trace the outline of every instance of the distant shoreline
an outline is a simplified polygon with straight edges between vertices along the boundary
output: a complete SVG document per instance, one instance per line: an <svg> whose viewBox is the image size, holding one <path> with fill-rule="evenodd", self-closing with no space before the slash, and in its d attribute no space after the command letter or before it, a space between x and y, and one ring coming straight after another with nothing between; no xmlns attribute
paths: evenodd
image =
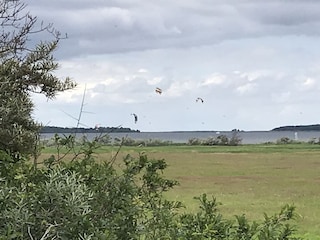
<svg viewBox="0 0 320 240"><path fill-rule="evenodd" d="M140 132L140 130L134 130L129 128L117 127L109 127L87 128L63 127L49 126L45 126L41 128L40 133L95 133L109 133L113 132L118 133L129 133ZM230 131L232 131L241 132L248 132L271 131L320 131L320 124L313 124L311 125L299 125L283 126L275 128L271 130L253 130L247 131L234 129ZM214 130L201 130L187 131L183 131L177 130L179 131L160 131L163 132L179 133L188 132L218 132L216 133L225 132L229 132L229 131L225 131L221 130L222 131Z"/></svg>
<svg viewBox="0 0 320 240"><path fill-rule="evenodd" d="M129 128L117 127L108 127L88 128L79 128L71 127L73 128L66 127L46 126L45 126L41 128L40 133L69 133L67 134L74 133L94 133L99 132L99 133L122 132L141 132L138 130L133 130Z"/></svg>
<svg viewBox="0 0 320 240"><path fill-rule="evenodd" d="M320 124L313 124L311 125L299 125L293 126L295 125L289 126L284 126L275 128L270 131L320 131Z"/></svg>

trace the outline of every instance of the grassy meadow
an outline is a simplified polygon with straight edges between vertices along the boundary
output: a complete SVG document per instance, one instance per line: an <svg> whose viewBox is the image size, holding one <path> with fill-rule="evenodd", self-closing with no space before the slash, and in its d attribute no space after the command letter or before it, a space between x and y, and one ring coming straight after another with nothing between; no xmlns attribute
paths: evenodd
<svg viewBox="0 0 320 240"><path fill-rule="evenodd" d="M320 145L316 145L300 143L301 144L266 144L231 146L191 146L183 145L179 146L139 147L122 147L115 163L121 166L123 156L127 154L138 156L139 152L145 152L150 159L165 159L169 166L164 173L167 178L178 180L180 184L166 194L169 199L182 201L186 206L185 211L197 211L198 202L192 198L203 193L214 196L221 203L220 210L225 216L232 219L234 215L239 215L243 213L251 220L261 220L264 212L270 215L276 213L286 204L294 204L298 217L296 222L300 233L307 239L320 239ZM116 154L118 147L106 146L97 151L97 159L110 159ZM51 148L45 148L41 157L45 158L56 152Z"/></svg>

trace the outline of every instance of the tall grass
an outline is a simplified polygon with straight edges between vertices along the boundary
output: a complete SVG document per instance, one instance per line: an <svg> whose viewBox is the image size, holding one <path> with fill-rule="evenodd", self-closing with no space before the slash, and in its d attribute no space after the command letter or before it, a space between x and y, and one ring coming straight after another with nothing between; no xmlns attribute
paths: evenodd
<svg viewBox="0 0 320 240"><path fill-rule="evenodd" d="M167 193L165 197L182 201L187 207L185 211L195 211L198 205L193 197L205 193L215 196L222 204L220 208L225 215L232 217L243 213L250 219L261 220L263 212L270 214L276 211L286 203L295 205L299 216L297 220L300 232L310 239L320 239L320 224L319 220L320 212L319 204L320 188L320 146L309 144L289 144L283 145L269 144L257 145L225 146L178 146L136 147L124 147L117 158L121 158L128 154L135 155L142 151L147 153L150 158L164 158L169 166L165 173L166 177L180 181L180 185ZM101 148L98 152L98 157L102 159L111 158L115 151L115 147L109 146ZM48 148L44 150L44 157L52 153L53 149Z"/></svg>

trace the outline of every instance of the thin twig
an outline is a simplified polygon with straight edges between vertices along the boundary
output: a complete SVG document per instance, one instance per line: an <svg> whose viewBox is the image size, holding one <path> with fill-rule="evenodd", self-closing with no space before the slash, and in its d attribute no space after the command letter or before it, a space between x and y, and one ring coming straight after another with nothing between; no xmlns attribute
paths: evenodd
<svg viewBox="0 0 320 240"><path fill-rule="evenodd" d="M112 166L116 159L123 145L123 141L124 143L123 139L120 145L117 150L116 154L113 156L112 157L110 163L110 168Z"/></svg>
<svg viewBox="0 0 320 240"><path fill-rule="evenodd" d="M54 225L51 224L46 230L44 234L41 238L40 240L45 240L46 239L46 235L48 235L51 230L51 228L58 226L58 224Z"/></svg>
<svg viewBox="0 0 320 240"><path fill-rule="evenodd" d="M31 240L34 240L33 236L31 234L30 230L30 226L28 226L28 234Z"/></svg>
<svg viewBox="0 0 320 240"><path fill-rule="evenodd" d="M86 91L86 85L85 83L85 87L82 99L81 106L78 119L76 128L78 128L80 123L81 118L83 111L84 104Z"/></svg>

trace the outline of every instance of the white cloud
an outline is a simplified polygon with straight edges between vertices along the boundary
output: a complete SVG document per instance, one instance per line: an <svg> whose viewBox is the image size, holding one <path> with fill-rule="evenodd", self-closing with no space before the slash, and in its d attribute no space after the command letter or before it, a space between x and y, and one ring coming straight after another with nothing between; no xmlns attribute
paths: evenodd
<svg viewBox="0 0 320 240"><path fill-rule="evenodd" d="M163 77L151 77L147 79L147 83L150 85L156 85L162 82L163 81Z"/></svg>
<svg viewBox="0 0 320 240"><path fill-rule="evenodd" d="M309 88L315 86L315 82L316 83L315 79L311 78L306 78L303 82L303 86Z"/></svg>
<svg viewBox="0 0 320 240"><path fill-rule="evenodd" d="M69 76L80 84L77 89L60 94L56 101L48 103L37 98L37 114L45 123L49 120L63 122L63 118L56 119L54 109L62 109L73 114L78 112L85 85L87 85L86 110L96 112L95 116L87 115L85 121L88 125L100 122L116 125L125 124L133 128L131 112L136 112L144 116L139 123L139 130L194 130L227 129L238 128L247 130L270 129L289 120L301 109L309 109L307 114L300 115L296 119L302 122L316 122L319 114L310 109L318 109L320 65L320 50L319 46L320 26L320 1L258 1L188 0L184 1L108 0L32 1L28 0L31 11L42 20L53 23L62 33L67 32L70 38L61 42L56 54L61 67L56 74L62 77ZM195 99L200 96L205 99L204 104L195 104ZM163 95L155 94L155 86L163 89Z"/></svg>
<svg viewBox="0 0 320 240"><path fill-rule="evenodd" d="M223 84L226 80L226 76L221 74L214 74L212 75L206 79L201 83L201 86L219 85Z"/></svg>
<svg viewBox="0 0 320 240"><path fill-rule="evenodd" d="M194 89L194 83L190 81L179 82L177 81L175 82L173 82L165 92L166 95L170 97L178 97L183 95L187 92L193 89Z"/></svg>
<svg viewBox="0 0 320 240"><path fill-rule="evenodd" d="M236 88L236 92L242 95L245 94L253 92L255 88L256 84L252 83L246 83L246 84L239 86Z"/></svg>
<svg viewBox="0 0 320 240"><path fill-rule="evenodd" d="M246 72L242 72L244 73L239 72L240 76L240 78L243 78L249 81L250 82L254 81L262 77L264 77L270 75L270 73L268 71L264 70L256 70L258 71Z"/></svg>
<svg viewBox="0 0 320 240"><path fill-rule="evenodd" d="M100 83L103 84L107 86L108 86L112 85L117 84L117 80L114 78L111 77L107 78Z"/></svg>
<svg viewBox="0 0 320 240"><path fill-rule="evenodd" d="M138 71L138 73L142 73L143 74L144 73L148 73L148 70L143 68L140 68Z"/></svg>

